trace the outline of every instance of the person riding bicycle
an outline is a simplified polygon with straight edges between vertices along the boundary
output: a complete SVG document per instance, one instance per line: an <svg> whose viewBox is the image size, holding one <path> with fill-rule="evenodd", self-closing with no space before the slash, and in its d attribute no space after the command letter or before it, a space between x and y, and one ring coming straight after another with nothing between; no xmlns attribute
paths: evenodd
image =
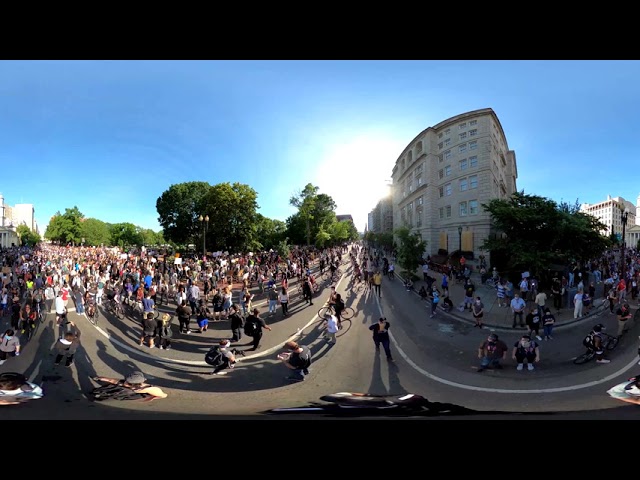
<svg viewBox="0 0 640 480"><path fill-rule="evenodd" d="M395 267L393 263L391 262L388 267L388 278L393 279L394 277L394 273Z"/></svg>
<svg viewBox="0 0 640 480"><path fill-rule="evenodd" d="M596 324L587 336L583 341L583 345L587 347L590 351L594 351L596 355L597 363L603 364L610 363L610 360L604 358L604 343L603 339L602 332L605 328L603 324Z"/></svg>
<svg viewBox="0 0 640 480"><path fill-rule="evenodd" d="M29 304L25 304L23 308L20 313L20 328L22 334L28 333L32 330L35 329L36 313Z"/></svg>
<svg viewBox="0 0 640 480"><path fill-rule="evenodd" d="M88 291L87 294L85 301L86 307L86 313L89 318L91 318L95 315L96 301L95 295L91 295Z"/></svg>

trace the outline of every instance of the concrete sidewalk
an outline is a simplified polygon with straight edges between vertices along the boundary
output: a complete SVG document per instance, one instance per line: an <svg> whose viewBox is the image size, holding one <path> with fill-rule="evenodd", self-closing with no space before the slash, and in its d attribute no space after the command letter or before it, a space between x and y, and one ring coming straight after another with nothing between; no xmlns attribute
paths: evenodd
<svg viewBox="0 0 640 480"><path fill-rule="evenodd" d="M488 327L507 329L512 329L513 321L513 314L510 306L500 307L497 301L496 289L481 283L480 275L474 271L471 276L471 280L475 287L474 297L479 296L484 306L483 324ZM574 318L574 308L562 308L559 313L554 307L550 292L546 292L548 297L544 305L549 308L556 318L556 327L568 325L604 314L614 316L609 313L608 302L604 301L601 296L597 297L588 313L583 312L583 316L579 318ZM453 309L448 314L460 320L475 324L475 320L469 310L461 311L457 308L463 304L465 295L462 281L459 283L454 279L449 281L449 295L454 305ZM423 276L421 266L415 273L421 278L413 283L416 296L421 287L428 285L422 280ZM442 274L430 270L429 275L437 280L433 284L442 292ZM535 302L528 300L523 316L523 322L531 308L536 306ZM528 330L527 326L521 327L518 318L516 330ZM567 305L569 293L564 296L562 305ZM397 274L396 275L404 282L404 278ZM514 286L515 293L520 291Z"/></svg>

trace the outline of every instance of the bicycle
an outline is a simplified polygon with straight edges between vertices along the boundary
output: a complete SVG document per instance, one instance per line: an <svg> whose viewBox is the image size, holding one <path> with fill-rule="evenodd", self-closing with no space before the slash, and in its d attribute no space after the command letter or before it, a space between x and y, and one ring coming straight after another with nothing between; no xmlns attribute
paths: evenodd
<svg viewBox="0 0 640 480"><path fill-rule="evenodd" d="M603 349L611 351L617 347L619 340L617 337L612 336L605 333L600 333L603 341ZM573 361L574 364L579 365L584 364L590 361L594 358L596 354L595 350L588 348L587 352L575 358Z"/></svg>
<svg viewBox="0 0 640 480"><path fill-rule="evenodd" d="M91 323L95 326L98 326L99 312L97 305L94 305L88 309L86 313L87 317Z"/></svg>
<svg viewBox="0 0 640 480"><path fill-rule="evenodd" d="M333 305L325 305L318 310L318 316L322 322L327 315L335 315L335 310ZM345 307L341 313L341 319L348 320L352 318L355 314L354 310L350 307Z"/></svg>

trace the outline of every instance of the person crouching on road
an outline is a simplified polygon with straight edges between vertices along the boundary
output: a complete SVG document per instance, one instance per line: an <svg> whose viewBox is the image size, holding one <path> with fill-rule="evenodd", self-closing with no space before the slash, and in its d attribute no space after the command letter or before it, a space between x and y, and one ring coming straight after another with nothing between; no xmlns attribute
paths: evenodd
<svg viewBox="0 0 640 480"><path fill-rule="evenodd" d="M59 365L63 358L66 357L65 367L69 367L73 365L74 356L80 343L80 338L81 332L73 322L69 322L69 326L71 327L68 332L66 332L62 338L58 339L54 347L56 355L54 362L55 366Z"/></svg>
<svg viewBox="0 0 640 480"><path fill-rule="evenodd" d="M523 365L525 358L527 361L527 366L529 371L534 370L534 362L538 363L540 359L539 348L537 343L531 339L530 335L523 335L519 341L515 343L512 353L512 358L518 362L517 370L523 370Z"/></svg>
<svg viewBox="0 0 640 480"><path fill-rule="evenodd" d="M499 361L506 359L506 353L508 349L507 345L495 334L491 334L479 347L478 352L478 358L481 359L481 363L480 367L477 371L480 373L489 368L501 369L503 368Z"/></svg>
<svg viewBox="0 0 640 480"><path fill-rule="evenodd" d="M312 360L312 356L310 348L307 346L302 346L293 341L288 341L283 348L287 351L277 356L284 363L286 367L293 371L293 373L285 379L297 381L304 381L304 376L309 374L309 370Z"/></svg>
<svg viewBox="0 0 640 480"><path fill-rule="evenodd" d="M211 374L214 375L226 375L227 372L222 371L228 368L234 368L236 362L236 358L231 348L231 341L227 339L224 339L219 342L219 351L221 355L221 363L215 367Z"/></svg>

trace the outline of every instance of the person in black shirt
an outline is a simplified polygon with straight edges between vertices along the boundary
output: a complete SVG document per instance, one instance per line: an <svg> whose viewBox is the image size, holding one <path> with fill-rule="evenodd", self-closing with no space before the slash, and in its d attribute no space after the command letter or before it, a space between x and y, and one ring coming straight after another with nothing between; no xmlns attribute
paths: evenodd
<svg viewBox="0 0 640 480"><path fill-rule="evenodd" d="M302 346L293 341L285 343L284 348L288 351L277 356L289 369L293 370L292 375L285 378L289 380L304 381L304 376L310 374L308 369L311 364L312 355L309 346Z"/></svg>
<svg viewBox="0 0 640 480"><path fill-rule="evenodd" d="M393 359L390 350L390 343L389 332L390 324L385 320L387 319L381 317L377 323L370 326L369 328L373 333L373 340L376 347L376 352L379 352L381 343L383 347L388 361L393 361Z"/></svg>
<svg viewBox="0 0 640 480"><path fill-rule="evenodd" d="M237 342L242 339L242 334L244 323L244 319L239 313L239 305L233 304L230 309L231 313L229 317L230 322L230 326L232 333L232 342Z"/></svg>
<svg viewBox="0 0 640 480"><path fill-rule="evenodd" d="M254 308L251 315L248 316L245 321L245 333L253 338L251 350L256 351L260 346L259 344L263 334L262 330L265 329L271 331L272 329L267 325L263 319L259 317L259 310L256 308Z"/></svg>

